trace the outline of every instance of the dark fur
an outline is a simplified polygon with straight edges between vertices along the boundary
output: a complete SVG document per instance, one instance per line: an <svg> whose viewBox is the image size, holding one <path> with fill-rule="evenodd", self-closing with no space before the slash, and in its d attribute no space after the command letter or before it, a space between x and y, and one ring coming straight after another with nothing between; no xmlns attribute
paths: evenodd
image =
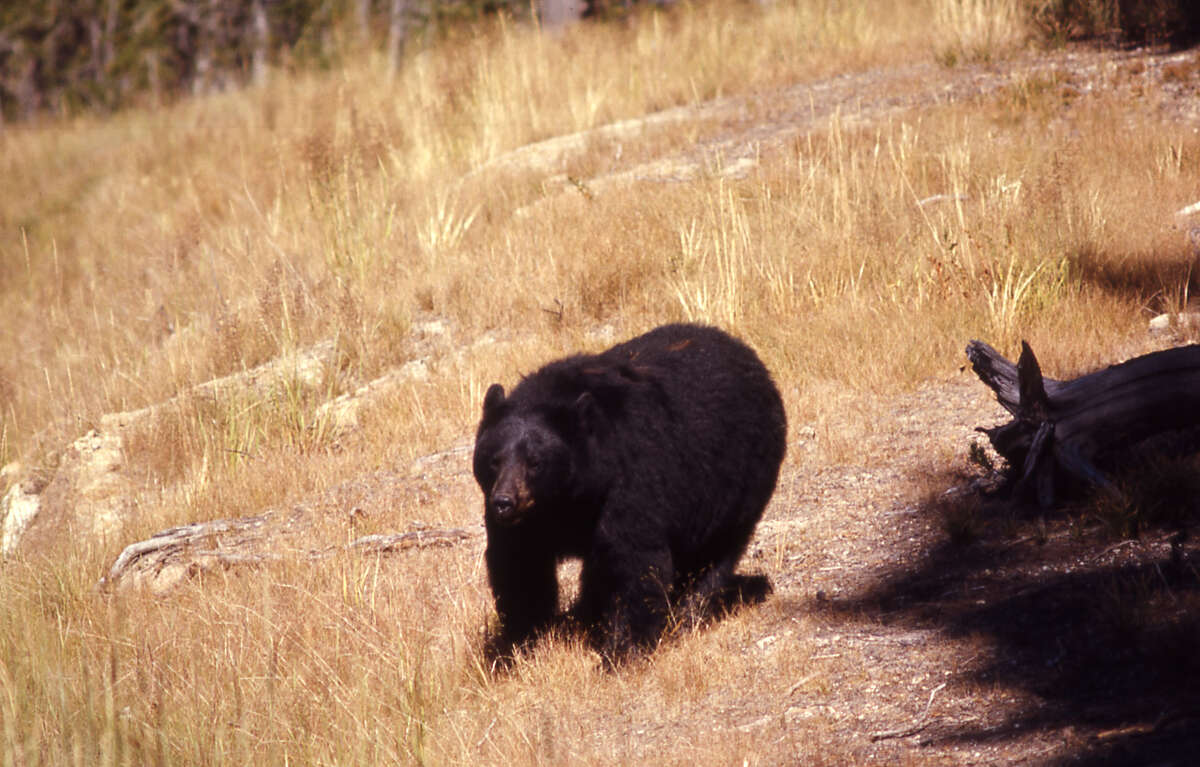
<svg viewBox="0 0 1200 767"><path fill-rule="evenodd" d="M775 487L786 444L786 416L777 389L754 351L716 328L668 324L597 355L578 355L555 361L523 379L508 397L497 383L488 390L475 445L474 472L485 497L486 561L500 625L490 647L501 659L551 625L558 607L557 562L570 556L583 558L580 600L571 612L609 663L655 644L672 612L696 620L720 613L739 601L759 601L771 591L766 576L735 576L734 570Z"/></svg>

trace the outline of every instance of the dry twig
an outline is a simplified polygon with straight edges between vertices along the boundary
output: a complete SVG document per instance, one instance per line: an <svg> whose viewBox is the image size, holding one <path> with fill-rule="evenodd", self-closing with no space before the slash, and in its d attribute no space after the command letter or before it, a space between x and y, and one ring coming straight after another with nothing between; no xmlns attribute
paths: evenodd
<svg viewBox="0 0 1200 767"><path fill-rule="evenodd" d="M907 737L918 733L925 729L933 720L928 715L936 694L948 684L944 682L934 688L931 692L926 706L923 712L913 725L902 729L891 730L872 733L869 739L873 742L886 739Z"/></svg>

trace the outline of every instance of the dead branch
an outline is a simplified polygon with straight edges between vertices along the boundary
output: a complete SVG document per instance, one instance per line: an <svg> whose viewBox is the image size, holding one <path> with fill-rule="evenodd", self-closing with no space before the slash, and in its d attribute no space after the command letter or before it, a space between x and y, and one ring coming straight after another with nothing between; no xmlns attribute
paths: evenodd
<svg viewBox="0 0 1200 767"><path fill-rule="evenodd" d="M423 548L431 546L451 546L457 543L467 541L481 533L481 531L473 531L462 528L453 528L449 529L422 529L399 534L364 536L352 542L347 548L365 553L391 553L413 548Z"/></svg>
<svg viewBox="0 0 1200 767"><path fill-rule="evenodd" d="M200 541L231 532L244 533L259 529L271 519L271 513L253 517L212 521L176 527L156 533L149 539L128 545L113 564L107 576L101 579L100 586L112 585L133 565L144 558L154 556L161 558L195 544Z"/></svg>
<svg viewBox="0 0 1200 767"><path fill-rule="evenodd" d="M935 696L948 684L944 682L934 688L931 692L924 711L911 726L905 728L872 733L869 739L873 742L886 739L909 737L922 731L930 725L933 721L929 714Z"/></svg>
<svg viewBox="0 0 1200 767"><path fill-rule="evenodd" d="M172 528L158 533L148 539L127 545L98 585L103 588L112 587L134 569L157 572L171 562L188 563L205 562L227 568L281 561L284 557L278 552L267 550L268 526L285 528L304 512L299 508L288 518L272 512L252 517L209 521ZM315 549L297 555L298 559L319 560L342 553L383 555L436 546L451 546L466 542L483 534L482 529L449 528L427 529L423 528L403 533L362 536L348 544Z"/></svg>
<svg viewBox="0 0 1200 767"><path fill-rule="evenodd" d="M1033 492L1043 509L1055 504L1056 479L1064 476L1096 488L1111 485L1097 461L1164 432L1200 427L1200 346L1188 346L1148 354L1073 380L1061 381L1044 377L1032 349L1025 342L1016 366L983 341L972 341L965 351L978 377L995 392L998 402L1015 417L1011 422L984 431L998 453L1008 461L1018 493Z"/></svg>
<svg viewBox="0 0 1200 767"><path fill-rule="evenodd" d="M1154 734L1154 733L1171 728L1185 722L1189 722L1197 717L1197 712L1192 710L1169 708L1160 713L1156 720L1151 723L1139 723L1101 731L1093 736L1097 741L1107 741Z"/></svg>

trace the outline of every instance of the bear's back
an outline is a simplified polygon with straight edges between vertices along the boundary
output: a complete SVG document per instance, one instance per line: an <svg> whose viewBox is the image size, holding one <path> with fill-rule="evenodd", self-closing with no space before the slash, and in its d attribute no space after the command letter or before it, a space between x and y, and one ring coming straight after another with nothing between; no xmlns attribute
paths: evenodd
<svg viewBox="0 0 1200 767"><path fill-rule="evenodd" d="M781 451L786 437L786 422L782 401L767 369L751 348L717 328L697 325L675 324L663 326L615 347L601 355L617 368L627 367L631 372L625 376L635 382L646 382L660 392L659 398L690 426L694 437L699 437L711 420L714 439L723 439L742 433L777 443Z"/></svg>

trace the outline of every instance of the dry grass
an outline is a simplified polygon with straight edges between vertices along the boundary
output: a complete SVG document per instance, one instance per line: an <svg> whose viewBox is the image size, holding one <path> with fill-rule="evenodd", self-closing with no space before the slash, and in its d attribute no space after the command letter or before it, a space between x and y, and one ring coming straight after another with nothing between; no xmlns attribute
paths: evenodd
<svg viewBox="0 0 1200 767"><path fill-rule="evenodd" d="M588 191L591 180L665 154L680 154L737 124L733 116L672 123L620 140L597 140L556 170L578 181L560 195L554 175L486 164L525 144L716 97L769 95L792 83L925 61L955 66L1020 54L1026 35L1010 1L900 0L871 4L792 0L768 4L704 3L549 35L501 22L414 53L395 76L370 55L332 74L275 77L263 87L105 118L6 128L0 139L0 461L51 467L62 446L109 414L182 397L126 437L140 513L120 539L14 559L0 567L0 715L3 764L436 763L851 763L868 758L853 745L830 749L834 717L818 705L786 716L765 702L786 699L795 680L814 690L867 680L868 670L821 671L811 618L780 601L666 645L652 663L601 676L591 655L565 641L551 643L507 678L482 670L477 641L491 611L477 550L431 551L392 560L343 558L266 567L253 577L210 575L164 599L99 596L92 584L125 543L175 523L248 514L302 500L374 468L393 468L462 441L471 431L483 389L560 354L681 318L718 323L753 342L781 382L794 430L812 424L819 452L792 451L793 467L852 463L873 420L855 409L862 396L900 393L960 365L962 344L976 336L1008 350L1027 337L1048 371L1063 378L1110 358L1143 332L1147 311L1180 310L1191 292L1193 251L1170 217L1196 194L1200 138L1101 88L1088 94L1054 75L1031 75L967 104L904 111L864 125L839 112L781 146L765 146L748 174L724 174L721 157L701 157L701 171L687 183L630 183L618 193ZM436 349L427 377L400 385L347 436L316 415L319 404L427 352L413 328L430 317L449 321L454 348ZM337 356L321 383L197 399L186 394L194 385L332 338ZM401 499L378 529L398 529L415 517L432 524L471 525L479 515L473 489L459 485L438 497ZM789 631L760 646L764 625Z"/></svg>
<svg viewBox="0 0 1200 767"><path fill-rule="evenodd" d="M934 32L939 59L950 66L962 61L987 61L1010 54L1029 40L1031 33L1028 21L1028 3L1021 0L944 0L934 4Z"/></svg>

